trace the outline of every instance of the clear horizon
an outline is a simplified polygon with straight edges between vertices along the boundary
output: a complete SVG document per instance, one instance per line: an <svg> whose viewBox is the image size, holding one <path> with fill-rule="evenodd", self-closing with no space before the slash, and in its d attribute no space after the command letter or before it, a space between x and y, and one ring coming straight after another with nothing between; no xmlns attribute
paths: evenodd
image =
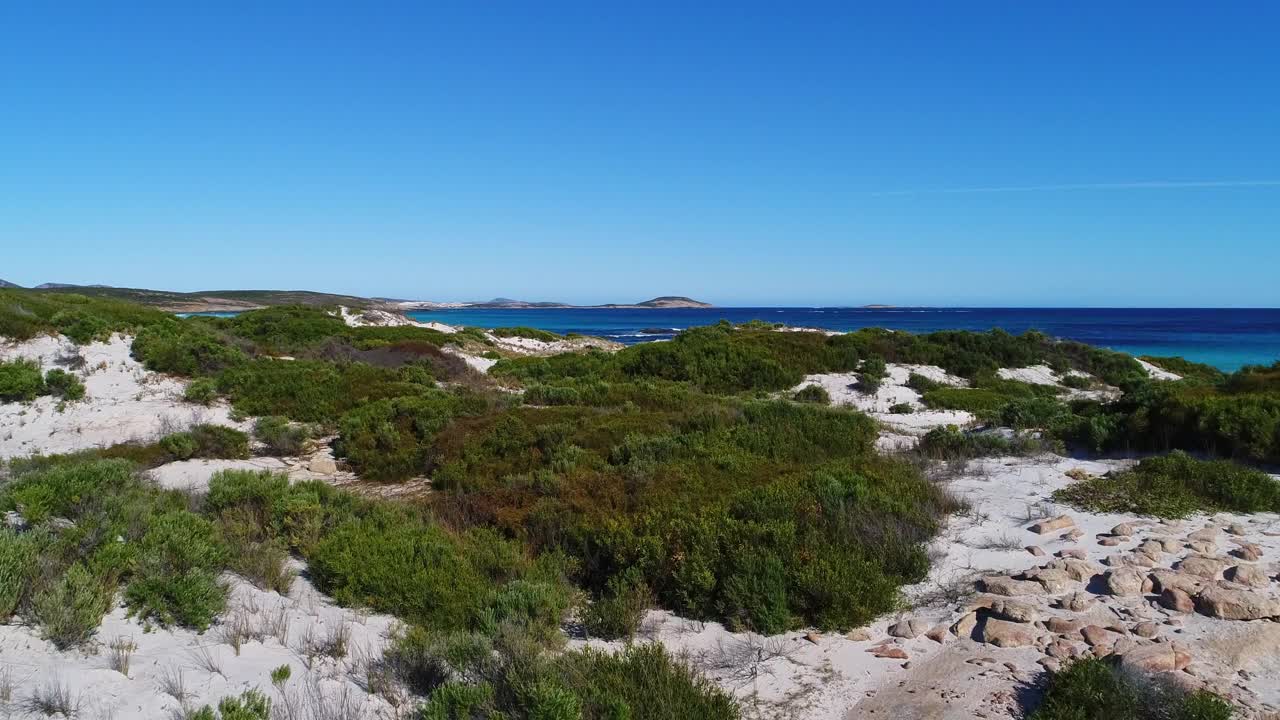
<svg viewBox="0 0 1280 720"><path fill-rule="evenodd" d="M508 297L591 304L682 294L722 306L1143 307L1280 307L1280 140L1280 61L1272 38L1280 7L1082 3L1067 8L989 3L852 8L844 4L701 6L666 4L607 9L580 3L433 8L404 2L345 8L290 2L201 8L73 3L7 9L1 43L0 112L0 278L24 285L54 282L186 291L256 287L440 300Z"/></svg>

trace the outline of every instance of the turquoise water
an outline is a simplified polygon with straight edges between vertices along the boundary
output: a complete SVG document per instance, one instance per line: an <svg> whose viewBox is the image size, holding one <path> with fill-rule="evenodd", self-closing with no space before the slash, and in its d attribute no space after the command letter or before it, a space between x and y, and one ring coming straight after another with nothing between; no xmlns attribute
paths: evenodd
<svg viewBox="0 0 1280 720"><path fill-rule="evenodd" d="M1280 359L1280 309L1096 309L1052 308L780 308L604 309L577 308L569 309L461 309L409 312L416 320L485 327L528 326L559 333L574 332L605 337L629 344L673 337L679 329L727 320L737 323L755 320L844 331L867 327L883 327L914 332L945 330L986 330L998 327L1017 334L1032 328L1053 336L1141 355L1180 356L1231 371L1248 364L1270 364Z"/></svg>

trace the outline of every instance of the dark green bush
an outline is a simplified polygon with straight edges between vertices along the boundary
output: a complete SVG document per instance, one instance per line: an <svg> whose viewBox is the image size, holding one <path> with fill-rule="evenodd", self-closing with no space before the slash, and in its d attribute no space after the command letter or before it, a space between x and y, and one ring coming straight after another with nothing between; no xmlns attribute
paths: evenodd
<svg viewBox="0 0 1280 720"><path fill-rule="evenodd" d="M883 358L876 356L866 357L860 366L858 376L860 389L864 392L873 393L878 390L887 374L886 364Z"/></svg>
<svg viewBox="0 0 1280 720"><path fill-rule="evenodd" d="M605 594L583 609L582 620L584 627L589 635L607 640L632 639L638 630L645 613L655 602L652 592L644 582L636 576L623 574L610 579Z"/></svg>
<svg viewBox="0 0 1280 720"><path fill-rule="evenodd" d="M703 677L682 658L672 656L659 643L634 644L616 654L589 648L565 654L555 661L568 690L578 697L584 718L599 719L629 717L650 720L735 720L740 716L735 703L727 693Z"/></svg>
<svg viewBox="0 0 1280 720"><path fill-rule="evenodd" d="M930 430L920 441L917 451L926 458L941 460L961 460L979 457L1006 456L1026 456L1059 449L1054 442L1027 434L1016 434L1010 437L991 432L967 432L952 426Z"/></svg>
<svg viewBox="0 0 1280 720"><path fill-rule="evenodd" d="M903 402L905 403L897 403L890 406L889 411L892 414L914 414L914 406L910 403Z"/></svg>
<svg viewBox="0 0 1280 720"><path fill-rule="evenodd" d="M0 623L7 622L16 610L27 591L36 567L37 549L36 535L32 533L20 534L8 528L0 528Z"/></svg>
<svg viewBox="0 0 1280 720"><path fill-rule="evenodd" d="M199 448L193 435L189 432L177 432L164 437L160 441L160 446L168 453L178 460L186 460L195 456Z"/></svg>
<svg viewBox="0 0 1280 720"><path fill-rule="evenodd" d="M237 336L253 342L263 352L274 355L293 355L331 338L348 336L351 330L336 313L328 309L310 306L293 305L289 306L275 306L242 313L231 319L228 325L231 332Z"/></svg>
<svg viewBox="0 0 1280 720"><path fill-rule="evenodd" d="M313 434L312 428L304 424L291 423L288 419L280 416L266 416L256 420L254 426L254 437L266 446L271 455L297 456L302 453Z"/></svg>
<svg viewBox="0 0 1280 720"><path fill-rule="evenodd" d="M217 399L218 394L216 382L210 378L199 378L189 383L184 392L184 400L200 405L209 406Z"/></svg>
<svg viewBox="0 0 1280 720"><path fill-rule="evenodd" d="M77 376L61 369L56 368L50 370L46 373L44 382L48 393L69 401L81 400L85 395L85 387Z"/></svg>
<svg viewBox="0 0 1280 720"><path fill-rule="evenodd" d="M41 628L44 637L60 649L64 649L85 643L93 638L103 617L112 605L113 591L105 582L80 563L74 563L47 586L35 589L32 593L31 602L32 617Z"/></svg>
<svg viewBox="0 0 1280 720"><path fill-rule="evenodd" d="M818 385L808 385L798 391L793 395L793 399L798 402L813 403L823 405L829 405L831 401L829 393L822 387Z"/></svg>
<svg viewBox="0 0 1280 720"><path fill-rule="evenodd" d="M172 511L153 518L141 541L138 553L136 574L126 589L125 598L132 612L140 618L157 622L163 625L178 624L205 630L225 605L227 589L218 579L218 573L226 559L225 550L212 523L187 511Z"/></svg>
<svg viewBox="0 0 1280 720"><path fill-rule="evenodd" d="M913 372L909 374L906 386L922 394L945 386L944 384L933 380L923 375Z"/></svg>
<svg viewBox="0 0 1280 720"><path fill-rule="evenodd" d="M138 332L131 347L131 355L150 370L192 377L208 376L243 363L248 359L242 349L231 343L228 337L207 326L191 320L172 320L151 325Z"/></svg>
<svg viewBox="0 0 1280 720"><path fill-rule="evenodd" d="M0 402L28 402L45 393L45 381L39 364L34 361L25 359L18 359L11 361L0 361Z"/></svg>
<svg viewBox="0 0 1280 720"><path fill-rule="evenodd" d="M161 439L159 445L168 454L179 460L184 460L196 457L205 458L221 458L236 459L249 457L248 436L243 432L231 427L208 424L193 425L188 431L173 433Z"/></svg>
<svg viewBox="0 0 1280 720"><path fill-rule="evenodd" d="M1205 691L1188 693L1154 679L1127 676L1104 659L1086 658L1074 662L1051 675L1042 702L1030 716L1028 720L1229 720L1233 715L1232 705Z"/></svg>
<svg viewBox="0 0 1280 720"><path fill-rule="evenodd" d="M1280 482L1263 472L1227 461L1202 461L1178 451L1165 456L1144 459L1133 469L1077 482L1054 493L1055 500L1098 512L1134 513L1179 519L1197 511L1268 512L1280 512Z"/></svg>
<svg viewBox="0 0 1280 720"><path fill-rule="evenodd" d="M489 332L496 337L516 337L532 339L550 343L562 339L562 336L544 330L523 326L518 326L514 327L503 327L491 329Z"/></svg>
<svg viewBox="0 0 1280 720"><path fill-rule="evenodd" d="M477 402L454 393L423 389L418 396L402 397L371 402L343 416L339 424L340 440L334 449L353 465L362 476L377 480L399 480L423 474L430 470L430 441L454 416L468 411Z"/></svg>

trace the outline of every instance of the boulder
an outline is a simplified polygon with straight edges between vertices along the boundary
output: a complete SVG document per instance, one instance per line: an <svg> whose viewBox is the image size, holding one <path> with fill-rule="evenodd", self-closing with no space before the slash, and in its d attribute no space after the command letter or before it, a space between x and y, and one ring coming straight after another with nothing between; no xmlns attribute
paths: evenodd
<svg viewBox="0 0 1280 720"><path fill-rule="evenodd" d="M1119 655L1119 664L1122 669L1146 674L1172 672L1180 671L1189 665L1191 657L1187 650L1176 643L1155 643L1151 644L1137 645Z"/></svg>
<svg viewBox="0 0 1280 720"><path fill-rule="evenodd" d="M1156 537L1149 540L1146 542L1154 542L1159 544L1164 552L1171 553L1177 552L1181 548L1181 544L1177 539L1169 537Z"/></svg>
<svg viewBox="0 0 1280 720"><path fill-rule="evenodd" d="M1088 559L1088 552L1085 548L1078 547L1060 549L1056 554L1060 558L1071 558L1083 560Z"/></svg>
<svg viewBox="0 0 1280 720"><path fill-rule="evenodd" d="M1216 579L1227 563L1219 558L1202 555L1190 555L1177 563L1176 568L1180 572L1208 579Z"/></svg>
<svg viewBox="0 0 1280 720"><path fill-rule="evenodd" d="M992 603L989 608L991 615L1002 620L1019 623L1033 623L1037 618L1037 612L1034 606L1027 603L1005 599L999 599Z"/></svg>
<svg viewBox="0 0 1280 720"><path fill-rule="evenodd" d="M1094 597L1087 593L1082 591L1077 591L1059 598L1056 602L1056 606L1062 609L1074 612L1081 612L1086 610L1093 606L1096 601Z"/></svg>
<svg viewBox="0 0 1280 720"><path fill-rule="evenodd" d="M1166 587L1161 591L1158 601L1161 606L1179 613L1190 613L1194 611L1195 605L1190 595L1183 590L1172 587Z"/></svg>
<svg viewBox="0 0 1280 720"><path fill-rule="evenodd" d="M336 461L333 458L325 456L318 456L311 459L308 464L308 469L311 473L326 475L334 475L337 471Z"/></svg>
<svg viewBox="0 0 1280 720"><path fill-rule="evenodd" d="M1229 569L1226 573L1227 579L1235 583L1255 588L1262 588L1266 587L1270 584L1270 580L1263 569L1255 565L1238 565Z"/></svg>
<svg viewBox="0 0 1280 720"><path fill-rule="evenodd" d="M1057 639L1047 645L1045 649L1046 655L1060 660L1073 658L1079 656L1079 651L1074 644L1062 639Z"/></svg>
<svg viewBox="0 0 1280 720"><path fill-rule="evenodd" d="M846 638L853 641L869 641L871 638L871 634L868 628L856 628L847 633Z"/></svg>
<svg viewBox="0 0 1280 720"><path fill-rule="evenodd" d="M971 638L973 635L978 623L978 617L976 612L970 612L963 616L952 625L950 629L952 633L961 638Z"/></svg>
<svg viewBox="0 0 1280 720"><path fill-rule="evenodd" d="M1066 515L1061 515L1056 517L1039 521L1029 526L1028 530L1037 534L1046 534L1055 531L1074 527L1075 523L1073 519Z"/></svg>
<svg viewBox="0 0 1280 720"><path fill-rule="evenodd" d="M1160 569L1153 572L1149 575L1153 581L1153 591L1159 593L1168 588L1175 588L1192 595L1199 592L1205 586L1205 581L1198 577L1184 574L1171 570Z"/></svg>
<svg viewBox="0 0 1280 720"><path fill-rule="evenodd" d="M1113 536L1126 537L1132 536L1136 529L1133 524L1126 522L1119 524L1112 528L1111 533Z"/></svg>
<svg viewBox="0 0 1280 720"><path fill-rule="evenodd" d="M910 659L908 655L901 647L882 645L867 649L867 651L877 658L905 660Z"/></svg>
<svg viewBox="0 0 1280 720"><path fill-rule="evenodd" d="M1157 559L1161 559L1166 551L1165 547L1161 542L1154 540L1145 540L1134 552L1141 552ZM1175 544L1175 552L1177 548Z"/></svg>
<svg viewBox="0 0 1280 720"><path fill-rule="evenodd" d="M1192 541L1188 543L1187 547L1197 554L1211 556L1216 554L1219 549L1216 543L1204 541Z"/></svg>
<svg viewBox="0 0 1280 720"><path fill-rule="evenodd" d="M1246 534L1247 530L1241 523L1236 522L1231 524L1226 528L1226 532L1235 536L1242 536Z"/></svg>
<svg viewBox="0 0 1280 720"><path fill-rule="evenodd" d="M1026 580L1037 584L1042 590L1041 594L1058 594L1068 591L1076 582L1065 570L1049 567L1027 570L1022 576Z"/></svg>
<svg viewBox="0 0 1280 720"><path fill-rule="evenodd" d="M1036 557L1042 557L1046 554L1044 550L1040 547L1036 545L1030 545L1025 548L1027 552Z"/></svg>
<svg viewBox="0 0 1280 720"><path fill-rule="evenodd" d="M1203 529L1192 532L1186 537L1189 542L1206 542L1217 543L1218 531L1214 528L1207 527Z"/></svg>
<svg viewBox="0 0 1280 720"><path fill-rule="evenodd" d="M927 638L941 644L946 642L948 635L948 627L944 624L938 624L929 629L925 634Z"/></svg>
<svg viewBox="0 0 1280 720"><path fill-rule="evenodd" d="M1051 617L1047 623L1047 629L1055 634L1074 635L1079 632L1081 628L1088 624L1086 620L1075 618Z"/></svg>
<svg viewBox="0 0 1280 720"><path fill-rule="evenodd" d="M994 618L988 618L982 625L980 638L982 642L1005 648L1034 646L1037 636L1034 628L1024 623L1011 622Z"/></svg>
<svg viewBox="0 0 1280 720"><path fill-rule="evenodd" d="M1108 630L1098 625L1087 625L1081 628L1080 633L1086 643L1092 647L1097 647L1102 646L1109 647L1115 643L1116 636Z"/></svg>
<svg viewBox="0 0 1280 720"><path fill-rule="evenodd" d="M1059 536L1061 540L1069 542L1074 542L1083 537L1084 533L1078 528L1073 528L1063 533Z"/></svg>
<svg viewBox="0 0 1280 720"><path fill-rule="evenodd" d="M1195 597L1195 607L1202 613L1212 617L1231 620L1254 620L1280 617L1280 600L1247 590L1230 589L1216 586L1208 586Z"/></svg>
<svg viewBox="0 0 1280 720"><path fill-rule="evenodd" d="M1238 547L1231 551L1231 554L1240 559L1251 562L1256 562L1262 558L1262 552L1261 547L1253 543L1241 542L1237 542Z"/></svg>
<svg viewBox="0 0 1280 720"><path fill-rule="evenodd" d="M888 628L887 632L890 636L907 639L913 639L921 635L928 629L928 625L924 621L913 618L901 620Z"/></svg>
<svg viewBox="0 0 1280 720"><path fill-rule="evenodd" d="M1132 596L1140 594L1146 577L1145 573L1135 568L1129 567L1123 567L1110 570L1105 574L1105 581L1108 593L1115 596Z"/></svg>
<svg viewBox="0 0 1280 720"><path fill-rule="evenodd" d="M1133 629L1133 633L1139 637L1150 639L1155 637L1159 632L1159 626L1154 622L1148 621L1144 621L1136 624Z"/></svg>
<svg viewBox="0 0 1280 720"><path fill-rule="evenodd" d="M1006 576L988 576L980 579L980 585L985 592L997 595L1007 596L1030 595L1044 595L1046 591L1039 583L1027 580L1019 580Z"/></svg>

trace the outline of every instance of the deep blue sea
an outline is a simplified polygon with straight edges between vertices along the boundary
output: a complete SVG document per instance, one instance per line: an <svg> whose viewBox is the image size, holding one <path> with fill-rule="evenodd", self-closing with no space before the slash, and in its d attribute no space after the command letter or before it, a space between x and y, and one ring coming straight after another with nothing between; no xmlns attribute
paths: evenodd
<svg viewBox="0 0 1280 720"><path fill-rule="evenodd" d="M528 326L563 334L572 332L605 337L628 344L670 338L680 329L715 323L724 318L736 324L754 319L791 325L844 331L867 327L881 327L916 332L943 330L986 330L998 327L1016 334L1032 329L1054 336L1140 355L1179 356L1230 371L1247 364L1270 364L1280 359L1280 309L1139 309L897 308L888 309L830 308L576 309L463 309L410 312L416 320L485 327Z"/></svg>

